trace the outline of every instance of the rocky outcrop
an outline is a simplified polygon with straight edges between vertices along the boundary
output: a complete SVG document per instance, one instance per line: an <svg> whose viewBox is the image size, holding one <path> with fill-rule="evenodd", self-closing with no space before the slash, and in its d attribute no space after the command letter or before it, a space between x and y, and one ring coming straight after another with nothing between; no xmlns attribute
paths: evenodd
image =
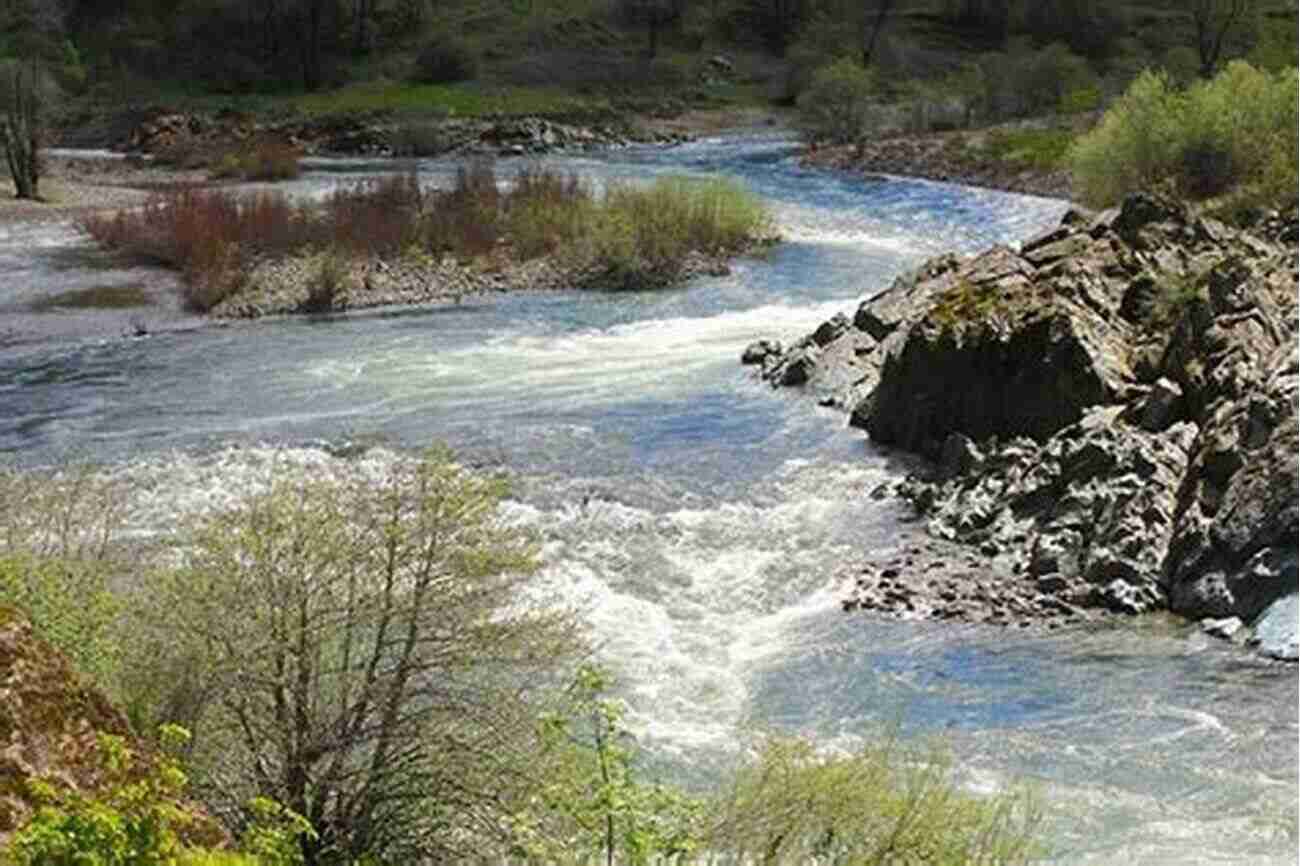
<svg viewBox="0 0 1300 866"><path fill-rule="evenodd" d="M1136 613L1167 607L1190 617L1251 624L1297 587L1297 400L1300 393L1300 354L1297 350L1295 216L1270 215L1256 232L1235 230L1167 201L1141 194L1099 217L1071 210L1057 228L1014 249L999 247L969 259L941 256L862 304L850 322L835 320L784 351L764 353L761 374L774 385L802 384L850 412L851 420L880 444L922 454L930 468L898 486L935 536L977 551L1018 593L1041 607Z"/></svg>

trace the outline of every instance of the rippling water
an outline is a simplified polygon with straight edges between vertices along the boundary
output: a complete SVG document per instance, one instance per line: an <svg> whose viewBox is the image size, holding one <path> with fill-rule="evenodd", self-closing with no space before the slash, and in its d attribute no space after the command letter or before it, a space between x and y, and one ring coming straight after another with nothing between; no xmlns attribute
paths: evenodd
<svg viewBox="0 0 1300 866"><path fill-rule="evenodd" d="M797 730L836 743L897 719L918 735L942 731L953 742L971 785L984 788L1021 775L1040 782L1050 800L1060 863L1294 863L1278 826L1296 822L1297 675L1167 623L1036 637L986 628L891 623L839 613L838 565L897 544L898 508L866 495L901 468L796 392L772 392L736 363L742 347L755 337L795 337L935 252L1020 240L1052 224L1064 208L1059 202L910 180L868 181L798 168L789 140L774 136L710 140L667 151L641 150L563 161L597 182L645 180L661 173L725 174L743 179L772 204L788 241L765 258L739 261L732 274L663 293L522 295L453 307L202 327L167 304L129 313L33 313L31 301L71 288L138 280L165 294L171 277L146 270L113 270L66 226L0 227L0 453L33 466L78 457L103 461L136 490L131 519L139 531L164 531L186 514L220 506L254 490L272 470L320 474L340 471L340 442L376 444L359 459L381 466L437 438L475 464L506 468L518 479L511 513L544 532L546 567L535 585L539 597L580 607L626 686L634 720L653 749L699 774L751 729ZM309 196L390 166L320 161L289 190ZM120 339L132 317L144 316L155 337ZM446 182L448 165L424 164L428 182Z"/></svg>

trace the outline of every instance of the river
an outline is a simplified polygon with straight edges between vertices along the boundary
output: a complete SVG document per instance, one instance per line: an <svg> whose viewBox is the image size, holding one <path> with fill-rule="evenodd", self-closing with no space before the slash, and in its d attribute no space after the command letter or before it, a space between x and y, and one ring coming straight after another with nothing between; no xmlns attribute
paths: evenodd
<svg viewBox="0 0 1300 866"><path fill-rule="evenodd" d="M795 338L934 253L1019 241L1053 224L1065 207L1061 202L906 179L867 180L799 168L790 139L774 134L710 139L668 150L634 149L562 161L598 183L676 173L736 176L770 202L787 241L764 258L739 260L729 276L700 279L680 290L641 294L558 293L505 296L453 306L206 326L169 302L171 277L97 254L65 223L0 228L0 454L26 467L89 458L127 481L134 492L130 519L139 531L164 531L185 515L235 500L276 472L330 473L346 460L385 461L435 440L447 441L469 463L508 471L516 478L510 513L543 532L545 567L536 582L539 599L579 607L624 687L635 729L655 754L701 775L753 730L799 731L835 745L897 720L908 735L943 734L953 746L967 783L984 790L1017 778L1036 782L1047 798L1056 863L1294 863L1294 851L1278 827L1296 824L1298 679L1294 667L1269 664L1166 619L1041 635L979 627L889 622L840 612L844 563L895 546L902 509L869 493L905 469L806 395L770 389L737 361L742 348L756 337ZM136 311L33 312L33 301L71 288L129 282L146 284L159 303ZM392 166L323 160L285 188L307 196ZM421 166L428 182L445 182L451 168L433 161ZM151 336L124 339L141 325Z"/></svg>

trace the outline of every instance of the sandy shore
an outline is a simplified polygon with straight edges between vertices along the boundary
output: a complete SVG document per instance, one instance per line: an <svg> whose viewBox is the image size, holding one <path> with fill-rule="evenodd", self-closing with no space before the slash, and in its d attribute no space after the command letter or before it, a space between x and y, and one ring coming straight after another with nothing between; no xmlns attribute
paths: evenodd
<svg viewBox="0 0 1300 866"><path fill-rule="evenodd" d="M0 224L20 221L69 220L90 212L138 206L147 199L151 191L181 185L194 185L207 183L206 173L197 171L178 171L138 165L123 159L68 159L50 158L40 184L41 200L17 200L12 180L6 175L0 179Z"/></svg>

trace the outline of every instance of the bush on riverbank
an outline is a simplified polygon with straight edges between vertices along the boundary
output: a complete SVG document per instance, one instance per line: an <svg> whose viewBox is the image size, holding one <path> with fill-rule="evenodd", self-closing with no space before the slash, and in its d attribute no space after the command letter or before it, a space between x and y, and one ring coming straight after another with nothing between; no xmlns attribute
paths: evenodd
<svg viewBox="0 0 1300 866"><path fill-rule="evenodd" d="M599 197L576 176L539 166L523 171L512 185L502 186L489 162L461 166L451 190L425 189L415 173L392 175L336 190L317 206L300 205L277 193L235 194L227 191L189 190L160 194L141 209L86 217L80 227L103 246L183 271L189 307L205 312L239 289L250 268L260 259L284 257L316 249L353 257L446 256L472 261L502 254L518 260L554 255L574 270L593 273L603 287L618 288L668 284L680 274L692 250L711 255L734 254L771 235L770 217L757 197L733 181L665 178L648 187L615 186Z"/></svg>
<svg viewBox="0 0 1300 866"><path fill-rule="evenodd" d="M1279 207L1294 206L1298 196L1297 171L1297 73L1295 67L1272 75L1238 60L1214 78L1181 91L1165 73L1144 72L1094 129L1076 142L1068 155L1078 195L1089 205L1110 206L1130 192L1149 187L1172 187L1177 193L1196 200L1223 197L1237 203Z"/></svg>
<svg viewBox="0 0 1300 866"><path fill-rule="evenodd" d="M248 149L226 152L211 165L210 173L213 178L233 178L249 181L276 181L297 178L301 172L298 153L289 143L273 140L265 140Z"/></svg>
<svg viewBox="0 0 1300 866"><path fill-rule="evenodd" d="M848 754L827 754L805 739L771 739L734 773L715 800L708 849L727 852L737 862L786 863L824 862L866 864L910 863L957 864L983 863L1007 866L1027 863L1043 854L1038 838L1042 813L1031 791L1009 791L993 797L979 797L962 792L953 778L951 759L940 747L920 751L886 735Z"/></svg>

